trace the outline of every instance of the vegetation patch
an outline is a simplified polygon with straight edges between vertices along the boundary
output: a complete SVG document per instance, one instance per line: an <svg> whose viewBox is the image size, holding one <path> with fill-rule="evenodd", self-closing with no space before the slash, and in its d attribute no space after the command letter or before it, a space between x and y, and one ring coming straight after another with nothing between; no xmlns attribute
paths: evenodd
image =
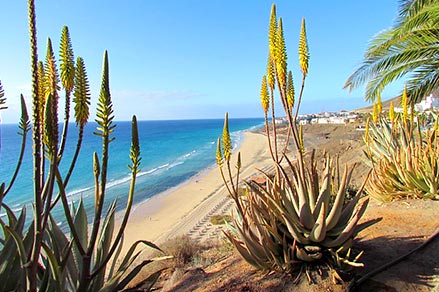
<svg viewBox="0 0 439 292"><path fill-rule="evenodd" d="M232 216L230 215L214 215L210 217L210 222L214 225L222 225L226 223L226 222L229 223L232 221Z"/></svg>

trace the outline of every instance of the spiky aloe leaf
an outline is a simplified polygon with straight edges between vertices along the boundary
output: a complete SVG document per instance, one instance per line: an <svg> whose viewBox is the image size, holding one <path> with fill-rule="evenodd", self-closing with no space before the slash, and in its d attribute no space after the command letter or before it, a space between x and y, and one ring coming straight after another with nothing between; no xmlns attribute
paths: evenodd
<svg viewBox="0 0 439 292"><path fill-rule="evenodd" d="M2 229L4 237L2 239L0 253L0 291L17 291L26 286L26 274L21 262L18 249L13 237L9 235L6 229L6 225L10 227L22 238L24 237L23 232L23 228L25 221L25 208L23 208L18 219L17 220L9 208L4 208L6 209L9 217L13 216L15 220L9 221L8 224L4 223L0 217L0 225ZM27 242L25 237L23 243L24 249L28 251L29 245Z"/></svg>
<svg viewBox="0 0 439 292"><path fill-rule="evenodd" d="M2 227L5 232L5 235L7 235L11 237L14 241L17 248L17 252L20 260L21 266L25 266L27 262L27 260L26 255L27 255L23 239L18 232L11 227L6 225Z"/></svg>
<svg viewBox="0 0 439 292"><path fill-rule="evenodd" d="M103 287L106 269L101 267L104 261L107 261L107 257L110 250L112 240L114 231L115 223L115 213L117 201L115 199L108 209L106 213L102 228L98 239L94 262L95 271L99 268L101 268L98 273L94 274L94 278L92 282L93 291L98 291L98 287Z"/></svg>
<svg viewBox="0 0 439 292"><path fill-rule="evenodd" d="M76 62L75 81L75 88L73 101L75 104L75 118L77 124L83 127L87 122L89 117L90 95L89 83L88 80L85 66L84 61L81 57L78 57Z"/></svg>
<svg viewBox="0 0 439 292"><path fill-rule="evenodd" d="M49 284L54 291L62 292L63 290L62 285L63 279L59 260L55 255L51 248L43 241L42 243L42 247L47 263L46 262L47 268L50 268L50 275L51 274L49 279L52 280ZM46 268L45 273L49 272ZM51 286L54 285L55 287Z"/></svg>
<svg viewBox="0 0 439 292"><path fill-rule="evenodd" d="M343 245L347 240L355 235L356 227L359 220L360 220L364 213L367 207L369 200L370 199L365 199L355 211L353 215L351 220L349 222L344 228L342 232L335 238L332 239L327 237L323 242L322 240L322 245L329 248L336 247Z"/></svg>
<svg viewBox="0 0 439 292"><path fill-rule="evenodd" d="M319 215L310 233L309 238L312 242L318 242L316 243L323 241L326 237L327 224L326 223L326 211L327 207L324 201L320 210Z"/></svg>
<svg viewBox="0 0 439 292"><path fill-rule="evenodd" d="M135 251L136 249L139 245L143 245L161 252L163 253L163 251L162 249L152 242L145 240L139 240L132 244L130 248L125 255L121 263L120 264L119 269L127 269L130 267L129 262L131 258L132 260Z"/></svg>
<svg viewBox="0 0 439 292"><path fill-rule="evenodd" d="M50 244L48 244L50 248L53 252L61 269L62 275L63 275L60 280L63 281L62 287L64 287L66 281L69 281L74 288L78 280L78 275L79 273L75 261L71 252L72 247L72 243L67 239L66 235L56 223L52 216L50 216L47 230Z"/></svg>
<svg viewBox="0 0 439 292"><path fill-rule="evenodd" d="M224 123L223 131L222 135L223 151L224 157L227 162L231 161L230 160L231 155L232 151L232 147L229 129L228 122L228 113L226 113Z"/></svg>
<svg viewBox="0 0 439 292"><path fill-rule="evenodd" d="M139 286L140 286L142 290L147 291L151 291L154 285L158 280L163 271L167 268L163 268L151 274L146 278L141 281L138 285ZM133 275L129 277L128 276L116 287L116 291L118 291L122 289L127 285L126 282L129 283L131 280L143 267L144 266L148 264L153 261L144 260L142 264L138 266L129 274ZM106 292L104 291L99 291L102 292Z"/></svg>
<svg viewBox="0 0 439 292"><path fill-rule="evenodd" d="M71 42L69 31L67 26L64 26L62 30L60 45L60 57L61 57L60 61L61 80L62 84L66 91L69 96L72 91L74 86L75 72L74 55Z"/></svg>
<svg viewBox="0 0 439 292"><path fill-rule="evenodd" d="M349 171L346 165L344 171L340 185L334 201L331 210L327 216L326 221L328 231L336 225L340 218L342 211L343 205L345 201L346 190L351 178L354 168L353 166Z"/></svg>
<svg viewBox="0 0 439 292"><path fill-rule="evenodd" d="M304 76L307 76L308 72L309 54L307 39L305 21L305 19L302 19L301 32L300 31L299 46L299 51L298 49L299 55L299 63Z"/></svg>
<svg viewBox="0 0 439 292"><path fill-rule="evenodd" d="M80 200L74 216L74 225L77 232L79 241L83 250L87 250L88 240L88 220L87 215L82 198Z"/></svg>
<svg viewBox="0 0 439 292"><path fill-rule="evenodd" d="M266 76L263 76L261 86L260 96L261 100L261 104L263 109L266 114L269 108L269 95L267 85L267 80Z"/></svg>

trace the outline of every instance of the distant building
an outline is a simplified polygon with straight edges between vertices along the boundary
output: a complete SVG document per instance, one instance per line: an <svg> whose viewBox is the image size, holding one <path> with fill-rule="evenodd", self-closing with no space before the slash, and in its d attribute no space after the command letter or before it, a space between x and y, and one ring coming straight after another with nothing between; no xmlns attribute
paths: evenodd
<svg viewBox="0 0 439 292"><path fill-rule="evenodd" d="M439 98L436 97L431 94L424 99L426 100L423 100L415 105L415 110L419 112L423 112L430 109L438 108L439 106Z"/></svg>
<svg viewBox="0 0 439 292"><path fill-rule="evenodd" d="M282 124L287 124L288 122L287 118L285 117L281 118L276 118L275 120L275 124L281 125Z"/></svg>
<svg viewBox="0 0 439 292"><path fill-rule="evenodd" d="M314 118L311 120L311 124L344 124L348 122L349 120L345 117L332 116L330 117L326 117Z"/></svg>

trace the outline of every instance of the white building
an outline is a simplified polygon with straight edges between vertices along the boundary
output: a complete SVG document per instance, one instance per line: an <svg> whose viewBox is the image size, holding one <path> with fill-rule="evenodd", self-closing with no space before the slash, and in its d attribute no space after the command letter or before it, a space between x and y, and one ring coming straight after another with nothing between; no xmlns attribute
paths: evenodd
<svg viewBox="0 0 439 292"><path fill-rule="evenodd" d="M430 94L430 95L420 102L416 104L415 105L415 110L419 112L423 112L429 109L436 108L434 107L439 107L439 98L433 96L433 94Z"/></svg>

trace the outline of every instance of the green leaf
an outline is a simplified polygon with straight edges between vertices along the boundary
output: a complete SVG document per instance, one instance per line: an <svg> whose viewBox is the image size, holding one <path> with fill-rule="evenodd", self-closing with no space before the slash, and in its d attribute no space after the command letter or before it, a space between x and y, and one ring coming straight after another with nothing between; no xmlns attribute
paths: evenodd
<svg viewBox="0 0 439 292"><path fill-rule="evenodd" d="M44 251L48 261L51 271L53 277L53 281L50 282L54 284L55 284L55 291L62 292L63 290L62 286L61 285L63 278L62 280L60 265L59 267L59 262L49 246L43 242L42 244L42 248Z"/></svg>
<svg viewBox="0 0 439 292"><path fill-rule="evenodd" d="M74 219L74 225L76 230L79 237L79 242L80 242L83 249L85 250L87 249L88 241L88 220L87 215L82 198L81 198L78 205Z"/></svg>
<svg viewBox="0 0 439 292"><path fill-rule="evenodd" d="M94 268L93 274L96 270L101 268L102 264L107 260L108 254L110 249L113 236L115 221L115 213L116 205L117 201L115 199L110 206L106 214L99 236L96 249L95 251ZM104 285L104 283L106 268L104 267L95 277L92 282L93 282L92 286L94 290L97 290Z"/></svg>

